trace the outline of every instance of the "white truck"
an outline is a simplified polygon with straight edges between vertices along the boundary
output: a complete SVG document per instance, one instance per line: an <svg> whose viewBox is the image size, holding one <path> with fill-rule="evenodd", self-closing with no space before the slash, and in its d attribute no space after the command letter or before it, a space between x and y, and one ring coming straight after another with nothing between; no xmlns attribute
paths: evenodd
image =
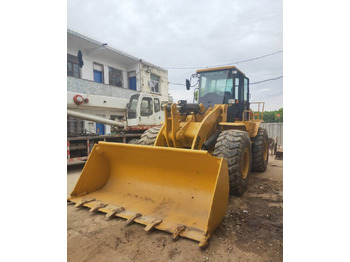
<svg viewBox="0 0 350 262"><path fill-rule="evenodd" d="M139 138L144 131L154 126L161 125L164 120L163 104L169 102L157 95L141 93L132 95L129 100L121 98L102 96L67 91L67 163L76 163L87 159L92 149L93 145L99 141L119 142L128 143L136 143Z"/></svg>

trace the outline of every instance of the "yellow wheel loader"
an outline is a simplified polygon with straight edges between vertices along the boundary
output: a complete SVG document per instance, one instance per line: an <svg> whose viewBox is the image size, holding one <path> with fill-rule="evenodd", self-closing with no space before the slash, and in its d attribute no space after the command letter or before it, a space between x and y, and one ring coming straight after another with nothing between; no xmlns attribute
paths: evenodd
<svg viewBox="0 0 350 262"><path fill-rule="evenodd" d="M197 70L198 84L198 103L188 103L184 101L174 104L164 106L165 121L162 126L150 129L143 134L138 145L101 142L95 145L85 165L81 175L68 201L75 203L76 207L84 206L90 208L90 212L100 211L106 213L106 218L119 217L126 218L126 225L136 222L145 225L145 230L149 231L154 228L172 233L172 239L183 237L199 241L199 247L205 247L210 237L224 218L230 194L241 195L247 188L251 170L261 172L265 171L268 160L268 139L266 130L260 127L263 118L264 102L257 102L258 111L254 112L250 109L249 94L249 79L234 66ZM190 80L186 80L186 88L190 89Z"/></svg>

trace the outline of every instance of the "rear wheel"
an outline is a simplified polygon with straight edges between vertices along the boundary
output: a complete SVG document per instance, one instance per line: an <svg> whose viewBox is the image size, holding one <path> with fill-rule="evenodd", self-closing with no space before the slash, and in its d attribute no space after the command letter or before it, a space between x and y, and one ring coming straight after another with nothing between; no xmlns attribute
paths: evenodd
<svg viewBox="0 0 350 262"><path fill-rule="evenodd" d="M268 139L267 130L264 128L259 128L258 133L256 137L251 140L253 141L252 148L252 171L257 172L263 172L266 170L268 162L269 154Z"/></svg>
<svg viewBox="0 0 350 262"><path fill-rule="evenodd" d="M139 145L146 145L153 146L156 139L161 128L161 126L156 126L158 127L154 127L147 130L142 134L140 140L138 142Z"/></svg>
<svg viewBox="0 0 350 262"><path fill-rule="evenodd" d="M251 155L251 151L250 138L247 132L242 131L238 130L226 130L221 133L216 142L214 151L213 156L218 157L223 157L226 161L228 165L229 179L230 190L230 194L238 195L242 195L246 191L248 184L251 168L252 159Z"/></svg>

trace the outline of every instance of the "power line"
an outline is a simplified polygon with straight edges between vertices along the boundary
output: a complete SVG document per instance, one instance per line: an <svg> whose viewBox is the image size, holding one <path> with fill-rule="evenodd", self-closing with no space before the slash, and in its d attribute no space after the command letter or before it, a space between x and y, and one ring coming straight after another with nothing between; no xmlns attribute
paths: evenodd
<svg viewBox="0 0 350 262"><path fill-rule="evenodd" d="M239 61L226 64L216 65L210 66L192 67L164 67L164 66L161 68L168 69L184 69L182 70L189 69L201 69L215 67L227 66L236 64L243 63L251 61L256 60L270 56L283 52L283 50L281 50L276 52L264 55L261 56L248 59Z"/></svg>
<svg viewBox="0 0 350 262"><path fill-rule="evenodd" d="M283 75L275 78L272 78L260 81L251 83L249 84L252 85L257 84L269 81L277 80L283 77Z"/></svg>
<svg viewBox="0 0 350 262"><path fill-rule="evenodd" d="M257 101L265 99L263 100L265 100L275 97L282 95L283 95L283 91L279 92L265 96L258 98L252 99L252 101Z"/></svg>

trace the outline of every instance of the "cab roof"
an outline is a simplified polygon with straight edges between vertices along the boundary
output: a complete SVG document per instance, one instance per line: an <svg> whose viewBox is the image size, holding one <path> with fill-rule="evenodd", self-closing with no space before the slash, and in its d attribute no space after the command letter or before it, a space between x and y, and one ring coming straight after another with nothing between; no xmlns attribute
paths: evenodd
<svg viewBox="0 0 350 262"><path fill-rule="evenodd" d="M237 68L234 66L225 66L223 67L218 67L210 68L200 69L196 71L196 73L207 72L213 71L217 71L229 69L234 69L238 71L244 76L245 76L245 74Z"/></svg>

